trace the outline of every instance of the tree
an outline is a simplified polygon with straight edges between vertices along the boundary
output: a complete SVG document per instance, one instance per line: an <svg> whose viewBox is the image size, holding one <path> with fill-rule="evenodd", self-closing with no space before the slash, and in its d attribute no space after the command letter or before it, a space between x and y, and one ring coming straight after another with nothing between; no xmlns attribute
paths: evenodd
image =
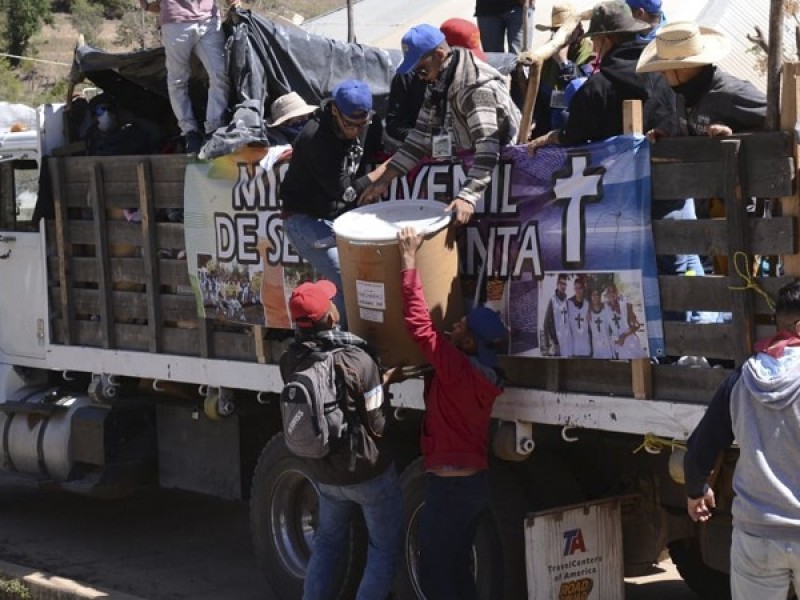
<svg viewBox="0 0 800 600"><path fill-rule="evenodd" d="M113 42L115 46L129 47L134 46L140 49L157 47L161 45L157 15L138 9L136 10L130 10L124 14L116 30L116 36Z"/></svg>
<svg viewBox="0 0 800 600"><path fill-rule="evenodd" d="M74 0L72 3L70 20L73 26L79 33L83 34L87 43L94 46L98 44L100 30L104 22L103 7L99 5L90 3L89 0Z"/></svg>
<svg viewBox="0 0 800 600"><path fill-rule="evenodd" d="M7 47L8 53L17 56L23 56L28 48L31 39L41 28L43 24L52 22L51 4L50 0L3 0L0 4L5 14ZM11 66L18 66L20 61L18 58L10 58Z"/></svg>

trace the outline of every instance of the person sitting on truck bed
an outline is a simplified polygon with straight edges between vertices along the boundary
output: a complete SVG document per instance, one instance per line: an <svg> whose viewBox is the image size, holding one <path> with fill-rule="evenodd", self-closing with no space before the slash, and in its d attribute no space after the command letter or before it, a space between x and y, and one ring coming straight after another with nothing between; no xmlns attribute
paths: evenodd
<svg viewBox="0 0 800 600"><path fill-rule="evenodd" d="M157 145L140 124L134 121L126 119L115 98L107 93L103 93L92 98L88 105L91 123L85 136L86 154L92 156L104 156L150 154L156 151Z"/></svg>
<svg viewBox="0 0 800 600"><path fill-rule="evenodd" d="M379 119L373 119L372 94L367 84L362 81L353 79L340 82L333 90L333 97L323 101L321 106L307 122L294 144L292 157L280 190L286 234L296 251L324 277L336 285L338 292L334 300L340 315L342 329L347 329L339 259L332 224L336 217L355 207L359 194L382 173L383 167L379 167L370 173L366 173L366 165L373 161L382 149L382 127Z"/></svg>
<svg viewBox="0 0 800 600"><path fill-rule="evenodd" d="M506 80L497 70L478 59L467 49L449 46L441 30L424 23L409 30L402 39L404 58L396 71L401 74L413 72L420 78L429 83L422 108L414 128L388 163L384 173L362 195L360 201L366 203L377 201L385 193L393 179L409 172L426 157L451 159L455 151L474 150L474 160L459 191L444 210L455 212L458 223L464 225L471 219L477 203L489 184L503 145L512 142L519 128L520 114L511 98Z"/></svg>
<svg viewBox="0 0 800 600"><path fill-rule="evenodd" d="M779 292L775 310L776 335L755 343L755 354L721 384L696 428L689 438L687 452L684 460L688 513L692 520L703 522L709 519L715 506L715 494L707 480L718 463L718 456L736 441L739 451L732 482L734 494L732 509L733 529L730 557L732 600L784 600L793 581L795 590L800 589L800 472L798 468L800 441L800 284L796 281L783 287Z"/></svg>
<svg viewBox="0 0 800 600"><path fill-rule="evenodd" d="M296 92L292 91L277 98L271 105L271 121L267 123L268 132L267 137L270 145L289 145L293 144L312 114L320 107L314 105L310 105Z"/></svg>
<svg viewBox="0 0 800 600"><path fill-rule="evenodd" d="M303 600L322 600L331 597L337 568L348 547L351 525L356 510L361 510L367 530L369 547L363 574L356 598L362 600L383 599L388 596L401 554L403 529L402 493L395 465L391 440L387 436L386 407L383 385L393 374L389 372L383 382L378 365L365 341L355 335L338 330L339 313L333 299L337 290L330 281L321 280L315 283L304 283L295 288L289 300L289 309L296 326L296 340L281 357L280 369L284 382L302 364L309 351L328 352L339 349L334 358L339 390L347 403L354 403L353 411L363 420L360 424L348 423L358 428L358 433L338 441L324 458L307 460L319 490L319 516L313 548L304 583Z"/></svg>
<svg viewBox="0 0 800 600"><path fill-rule="evenodd" d="M421 443L421 449L427 474L424 505L419 523L420 559L420 584L425 597L432 599L477 598L470 566L473 541L482 517L489 507L488 452L489 424L493 403L502 392L502 377L497 368L497 348L507 337L506 327L496 312L484 306L473 308L467 316L455 323L449 337L434 327L424 296L421 280L416 268L416 254L424 239L410 227L404 227L398 234L401 259L402 294L406 329L435 371L426 378L424 392L425 412Z"/></svg>

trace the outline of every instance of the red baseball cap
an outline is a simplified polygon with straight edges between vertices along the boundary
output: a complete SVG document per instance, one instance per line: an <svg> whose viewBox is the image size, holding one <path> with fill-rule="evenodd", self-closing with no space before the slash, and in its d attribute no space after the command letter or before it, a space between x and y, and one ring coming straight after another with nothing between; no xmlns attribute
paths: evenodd
<svg viewBox="0 0 800 600"><path fill-rule="evenodd" d="M296 287L291 294L289 301L289 308L291 316L299 328L309 328L324 318L330 309L331 302L337 291L335 285L327 280L320 280L316 282L306 282Z"/></svg>
<svg viewBox="0 0 800 600"><path fill-rule="evenodd" d="M480 33L478 27L470 21L459 18L451 18L442 23L440 29L445 36L447 43L451 46L461 47L469 49L477 57L482 61L486 61L486 56L482 48L480 38Z"/></svg>

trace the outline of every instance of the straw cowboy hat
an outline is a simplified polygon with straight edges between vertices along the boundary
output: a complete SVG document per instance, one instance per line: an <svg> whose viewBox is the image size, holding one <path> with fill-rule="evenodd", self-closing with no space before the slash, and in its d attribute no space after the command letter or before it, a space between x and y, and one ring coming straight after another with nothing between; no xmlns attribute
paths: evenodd
<svg viewBox="0 0 800 600"><path fill-rule="evenodd" d="M537 30L544 31L554 31L560 28L566 21L569 17L576 14L577 10L573 3L568 0L561 1L558 1L553 4L551 12L551 24L542 23L535 26Z"/></svg>
<svg viewBox="0 0 800 600"><path fill-rule="evenodd" d="M293 91L279 97L271 104L271 111L272 121L267 124L268 127L276 127L291 119L311 114L319 107L308 104L301 98L299 94Z"/></svg>
<svg viewBox="0 0 800 600"><path fill-rule="evenodd" d="M636 72L651 72L702 66L715 63L726 55L730 49L729 40L721 33L708 27L700 26L692 22L677 22L663 26L657 33L655 39L644 48L637 64Z"/></svg>

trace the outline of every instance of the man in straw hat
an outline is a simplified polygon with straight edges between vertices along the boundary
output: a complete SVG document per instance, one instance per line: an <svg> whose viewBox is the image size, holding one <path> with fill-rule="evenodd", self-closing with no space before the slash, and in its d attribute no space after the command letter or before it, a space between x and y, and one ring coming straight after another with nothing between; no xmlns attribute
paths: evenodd
<svg viewBox="0 0 800 600"><path fill-rule="evenodd" d="M583 26L579 23L574 30L566 45L562 47L550 58L543 63L539 89L534 110L534 125L533 136L537 137L563 125L563 112L566 108L564 93L569 84L579 78L588 77L591 73L591 62L594 56L591 41L585 35ZM550 31L553 36L563 24L578 11L570 0L561 0L553 4L550 22L536 24L536 30Z"/></svg>
<svg viewBox="0 0 800 600"><path fill-rule="evenodd" d="M644 127L650 136L658 133L675 134L679 130L675 113L675 95L664 80L651 74L636 74L636 65L643 48L635 39L636 34L648 29L648 25L634 19L627 4L621 0L608 0L595 6L592 10L589 30L586 35L592 40L599 64L599 69L575 94L569 106L569 118L564 128L536 138L528 144L529 153L533 154L542 146L554 143L572 145L602 140L623 133L623 101L631 99L643 100Z"/></svg>
<svg viewBox="0 0 800 600"><path fill-rule="evenodd" d="M763 129L766 117L766 96L749 82L737 79L714 65L730 51L729 41L719 31L690 22L676 22L662 27L653 41L644 48L637 64L637 73L660 72L676 93L682 133L692 135L727 136L733 133Z"/></svg>
<svg viewBox="0 0 800 600"><path fill-rule="evenodd" d="M272 120L267 123L268 130L268 140L273 145L292 144L312 114L319 108L315 105L310 105L296 92L292 91L277 98L272 104L270 109Z"/></svg>

